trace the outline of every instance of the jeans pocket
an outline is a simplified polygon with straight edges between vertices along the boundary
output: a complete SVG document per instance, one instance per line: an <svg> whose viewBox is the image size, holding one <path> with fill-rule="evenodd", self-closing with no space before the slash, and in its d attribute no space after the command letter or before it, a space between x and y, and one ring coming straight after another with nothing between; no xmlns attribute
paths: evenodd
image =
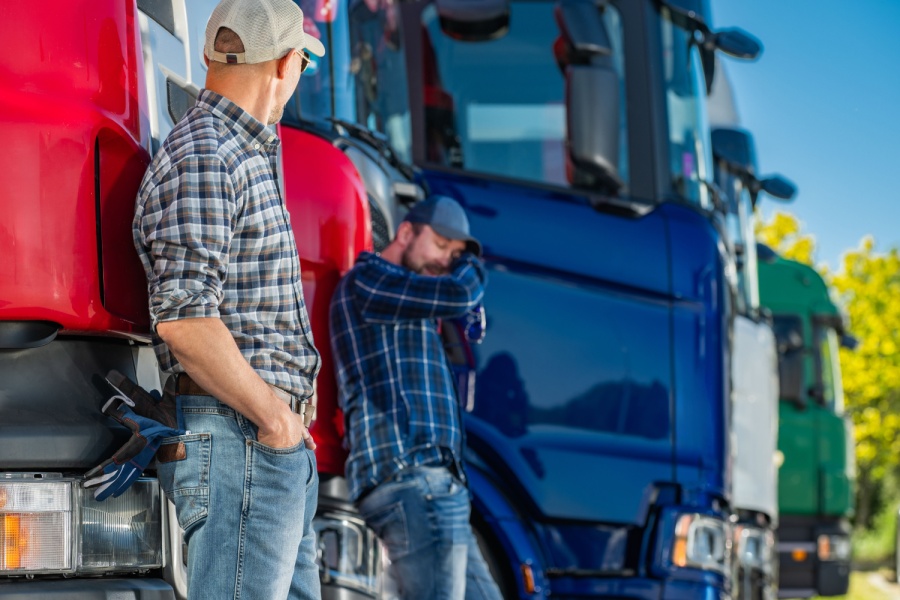
<svg viewBox="0 0 900 600"><path fill-rule="evenodd" d="M208 515L209 501L209 486L211 443L211 435L207 433L198 433L166 438L159 449L162 454L177 457L173 460L159 463L157 469L160 484L167 497L175 504L179 525L188 533L190 528ZM183 446L176 451L171 451L166 447Z"/></svg>
<svg viewBox="0 0 900 600"><path fill-rule="evenodd" d="M469 519L471 507L467 488L455 477L446 472L427 473L422 480L427 491L425 497L428 507L429 519L437 536L444 542L454 544L465 544L470 533Z"/></svg>
<svg viewBox="0 0 900 600"><path fill-rule="evenodd" d="M401 501L375 509L370 513L362 515L367 525L375 532L386 548L390 559L397 560L409 554L409 546L410 536L407 525L407 518Z"/></svg>
<svg viewBox="0 0 900 600"><path fill-rule="evenodd" d="M454 476L448 471L444 469L435 469L434 471L426 473L423 478L428 500L454 497L460 494L467 494L467 490L463 484Z"/></svg>

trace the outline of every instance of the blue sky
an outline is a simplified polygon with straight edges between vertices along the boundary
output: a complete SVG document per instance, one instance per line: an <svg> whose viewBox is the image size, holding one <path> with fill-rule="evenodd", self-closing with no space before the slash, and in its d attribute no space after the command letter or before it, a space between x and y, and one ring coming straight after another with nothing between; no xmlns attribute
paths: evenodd
<svg viewBox="0 0 900 600"><path fill-rule="evenodd" d="M867 0L851 3L828 0L711 0L714 28L741 27L761 40L765 50L755 63L726 58L742 126L754 133L761 174L779 172L796 183L800 191L792 205L780 205L767 198L762 202L765 217L774 209L785 208L797 215L817 241L817 260L837 269L842 252L856 247L864 235L873 234L878 252L900 246L900 179L895 174L900 173L900 0Z"/></svg>

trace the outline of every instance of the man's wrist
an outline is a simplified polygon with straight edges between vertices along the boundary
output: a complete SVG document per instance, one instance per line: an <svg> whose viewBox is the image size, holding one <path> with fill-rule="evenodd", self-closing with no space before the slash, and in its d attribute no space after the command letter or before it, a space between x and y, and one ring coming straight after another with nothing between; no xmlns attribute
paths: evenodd
<svg viewBox="0 0 900 600"><path fill-rule="evenodd" d="M288 429L287 424L288 419L292 418L293 414L288 405L274 394L270 392L269 396L264 406L258 407L260 416L259 421L255 423L259 429L269 432L273 432Z"/></svg>

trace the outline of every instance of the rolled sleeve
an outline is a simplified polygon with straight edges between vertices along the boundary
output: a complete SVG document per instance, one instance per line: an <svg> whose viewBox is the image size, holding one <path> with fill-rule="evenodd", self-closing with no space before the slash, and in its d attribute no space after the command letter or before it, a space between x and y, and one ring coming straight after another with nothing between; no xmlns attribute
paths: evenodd
<svg viewBox="0 0 900 600"><path fill-rule="evenodd" d="M218 317L228 270L229 254L238 207L231 177L222 161L213 156L189 156L171 167L157 184L145 207L140 223L143 244L149 256L152 267L149 272L150 312L154 327L158 322L201 317Z"/></svg>
<svg viewBox="0 0 900 600"><path fill-rule="evenodd" d="M460 316L483 300L486 272L480 259L467 252L456 261L450 274L437 277L417 274L408 269L368 255L362 265L356 272L354 283L354 298L365 321L369 323L392 323L404 321L435 318L450 318Z"/></svg>

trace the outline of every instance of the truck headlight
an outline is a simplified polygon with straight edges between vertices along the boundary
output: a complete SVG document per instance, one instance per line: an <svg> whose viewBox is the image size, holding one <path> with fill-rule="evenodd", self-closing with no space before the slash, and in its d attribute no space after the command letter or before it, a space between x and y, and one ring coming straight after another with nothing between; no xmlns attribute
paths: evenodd
<svg viewBox="0 0 900 600"><path fill-rule="evenodd" d="M818 536L817 543L817 551L819 559L823 561L845 561L850 558L851 550L851 545L850 540L847 536L841 535L831 535L823 534Z"/></svg>
<svg viewBox="0 0 900 600"><path fill-rule="evenodd" d="M79 571L102 571L132 569L140 570L162 566L162 542L161 495L156 479L142 479L137 481L121 496L98 502L93 498L92 491L78 487L82 497L80 523L81 527L79 561Z"/></svg>
<svg viewBox="0 0 900 600"><path fill-rule="evenodd" d="M374 597L378 595L377 578L380 567L380 547L374 532L367 528L362 520L347 514L335 512L326 512L315 517L313 521L313 526L317 533L318 553L317 560L323 585L329 584L361 591L370 594Z"/></svg>
<svg viewBox="0 0 900 600"><path fill-rule="evenodd" d="M159 487L156 479L142 478L120 497L97 503L90 492L82 488L80 479L62 477L58 474L9 473L0 475L0 575L62 574L144 570L162 566L162 530Z"/></svg>
<svg viewBox="0 0 900 600"><path fill-rule="evenodd" d="M758 569L766 573L772 572L773 561L774 537L771 531L744 525L737 525L734 531L734 535L737 561L743 567L749 569Z"/></svg>
<svg viewBox="0 0 900 600"><path fill-rule="evenodd" d="M727 576L730 566L731 544L730 526L722 519L700 514L683 514L678 517L675 526L675 538L672 550L672 562L675 566L696 568L714 571Z"/></svg>

